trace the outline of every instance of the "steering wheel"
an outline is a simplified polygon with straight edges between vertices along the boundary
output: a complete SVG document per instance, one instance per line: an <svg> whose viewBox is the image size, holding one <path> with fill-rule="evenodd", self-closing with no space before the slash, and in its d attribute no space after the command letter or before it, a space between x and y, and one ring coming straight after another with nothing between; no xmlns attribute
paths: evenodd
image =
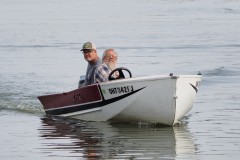
<svg viewBox="0 0 240 160"><path fill-rule="evenodd" d="M132 75L129 69L128 69L124 67L120 67L118 68L117 68L112 71L111 72L109 75L108 79L109 81L118 79L122 79L126 77L125 76L123 72L123 70L127 71L129 74L130 79L132 76ZM113 78L113 74L116 72L120 73L119 74L119 76L115 78L114 76Z"/></svg>

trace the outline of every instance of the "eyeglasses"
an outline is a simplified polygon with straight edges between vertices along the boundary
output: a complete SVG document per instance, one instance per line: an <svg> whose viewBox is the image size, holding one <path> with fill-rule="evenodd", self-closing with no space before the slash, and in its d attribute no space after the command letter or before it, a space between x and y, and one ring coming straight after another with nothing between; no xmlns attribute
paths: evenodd
<svg viewBox="0 0 240 160"><path fill-rule="evenodd" d="M104 57L109 59L110 58L117 59L117 56L111 55L107 55Z"/></svg>
<svg viewBox="0 0 240 160"><path fill-rule="evenodd" d="M89 53L90 53L94 50L90 49L86 49L82 50L82 53L86 54Z"/></svg>

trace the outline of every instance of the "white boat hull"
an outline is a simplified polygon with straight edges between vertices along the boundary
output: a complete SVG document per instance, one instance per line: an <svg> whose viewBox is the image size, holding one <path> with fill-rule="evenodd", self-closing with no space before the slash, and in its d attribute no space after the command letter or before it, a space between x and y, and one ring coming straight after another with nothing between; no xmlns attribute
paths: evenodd
<svg viewBox="0 0 240 160"><path fill-rule="evenodd" d="M83 110L70 112L66 113L62 112L57 112L57 115L90 121L109 121L140 122L159 123L169 125L173 125L179 122L191 109L194 103L199 83L201 81L202 77L198 75L191 75L169 76L158 75L156 76L149 76L137 78L131 78L96 84L100 96L101 97L93 101L89 101L85 103L81 103L74 105L67 105L52 109L44 108L47 114L49 110L51 114L58 110L71 108L83 107L94 105L94 107L89 107ZM77 92L82 90L80 89L74 91L73 95ZM40 100L44 105L43 101L40 96Z"/></svg>

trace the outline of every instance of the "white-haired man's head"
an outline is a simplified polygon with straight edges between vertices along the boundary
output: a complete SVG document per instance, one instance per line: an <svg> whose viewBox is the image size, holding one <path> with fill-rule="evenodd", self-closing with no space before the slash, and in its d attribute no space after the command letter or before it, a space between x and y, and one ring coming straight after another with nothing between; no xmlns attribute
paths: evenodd
<svg viewBox="0 0 240 160"><path fill-rule="evenodd" d="M103 63L104 63L112 70L116 68L118 55L116 51L112 48L110 48L104 51L102 59Z"/></svg>

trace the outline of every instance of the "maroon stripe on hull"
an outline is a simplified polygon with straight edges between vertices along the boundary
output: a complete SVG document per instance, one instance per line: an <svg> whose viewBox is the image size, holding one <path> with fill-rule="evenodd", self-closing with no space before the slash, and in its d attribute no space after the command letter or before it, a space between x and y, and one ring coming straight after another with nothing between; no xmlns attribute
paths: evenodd
<svg viewBox="0 0 240 160"><path fill-rule="evenodd" d="M87 104L76 106L70 107L58 108L51 110L46 111L46 114L49 115L59 115L63 114L72 113L76 112L83 111L96 108L98 107L102 107L109 104L119 101L127 97L136 93L145 88L144 86L143 88L141 88L132 92L126 94L113 98L106 100L104 100L102 101L89 104Z"/></svg>
<svg viewBox="0 0 240 160"><path fill-rule="evenodd" d="M45 110L51 109L55 109L61 107L75 105L91 103L98 101L101 101L102 99L98 86L99 85L90 85L92 86L87 86L79 89L73 90L74 91L59 94L47 95L38 97L38 98L41 102Z"/></svg>

